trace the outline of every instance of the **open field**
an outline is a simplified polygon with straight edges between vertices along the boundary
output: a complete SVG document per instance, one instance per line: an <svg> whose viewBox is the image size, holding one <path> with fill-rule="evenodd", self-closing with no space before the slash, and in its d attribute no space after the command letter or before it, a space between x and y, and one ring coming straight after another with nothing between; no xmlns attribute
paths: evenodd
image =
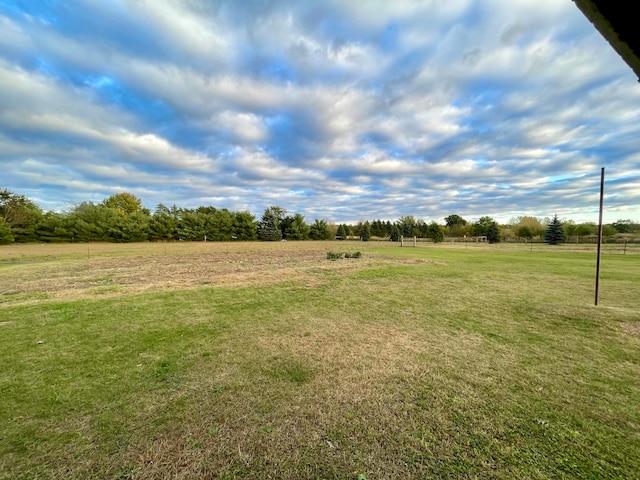
<svg viewBox="0 0 640 480"><path fill-rule="evenodd" d="M99 478L103 479L298 478L358 479L433 478L638 478L640 461L640 255L611 250L603 256L600 307L593 307L594 249L475 245L426 245L406 249L384 243L316 242L255 243L223 243L27 245L0 248L0 479ZM359 251L364 255L358 259L326 260L327 251Z"/></svg>

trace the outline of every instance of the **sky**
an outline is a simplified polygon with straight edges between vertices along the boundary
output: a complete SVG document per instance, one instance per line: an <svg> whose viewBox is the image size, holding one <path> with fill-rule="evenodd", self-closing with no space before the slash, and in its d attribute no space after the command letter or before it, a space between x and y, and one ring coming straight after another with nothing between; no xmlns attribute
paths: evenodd
<svg viewBox="0 0 640 480"><path fill-rule="evenodd" d="M153 211L159 203L190 209L203 205L260 215L272 204L303 215L310 224L317 218L340 224L379 219L392 221L407 215L444 224L444 217L455 213L471 221L487 214L502 223L523 215L597 222L601 166L606 168L604 222L640 218L640 84L631 70L570 0L296 0L282 1L258 0L0 0L0 187L27 196L45 210L66 211L86 200L98 203L114 193L131 192Z"/></svg>

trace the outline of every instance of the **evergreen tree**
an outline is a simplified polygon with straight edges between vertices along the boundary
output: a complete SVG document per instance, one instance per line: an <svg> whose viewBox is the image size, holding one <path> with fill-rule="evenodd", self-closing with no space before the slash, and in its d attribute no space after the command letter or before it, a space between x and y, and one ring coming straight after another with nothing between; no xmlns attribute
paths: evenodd
<svg viewBox="0 0 640 480"><path fill-rule="evenodd" d="M286 217L283 222L282 230L283 232L283 238L290 240L305 240L309 238L309 226L304 221L304 216L297 212L295 215Z"/></svg>
<svg viewBox="0 0 640 480"><path fill-rule="evenodd" d="M347 239L351 232L350 227L345 224L340 224L337 231L336 236L336 237L340 237L339 239L343 240L347 240Z"/></svg>
<svg viewBox="0 0 640 480"><path fill-rule="evenodd" d="M331 232L326 221L322 220L315 219L314 222L310 227L309 238L313 240L327 240L331 238Z"/></svg>
<svg viewBox="0 0 640 480"><path fill-rule="evenodd" d="M431 222L427 227L426 237L432 239L435 243L439 243L443 242L445 237L444 232L444 228L435 222Z"/></svg>
<svg viewBox="0 0 640 480"><path fill-rule="evenodd" d="M366 221L361 225L360 232L360 237L362 241L369 241L371 237L371 229L370 225L368 221Z"/></svg>
<svg viewBox="0 0 640 480"><path fill-rule="evenodd" d="M283 238L282 233L282 224L286 216L286 210L277 206L271 206L266 208L257 227L257 235L259 240L268 241L279 241Z"/></svg>
<svg viewBox="0 0 640 480"><path fill-rule="evenodd" d="M390 241L396 242L400 241L400 239L402 235L401 231L398 225L395 224L390 227Z"/></svg>
<svg viewBox="0 0 640 480"><path fill-rule="evenodd" d="M42 216L38 221L35 228L35 233L37 241L46 242L69 242L72 238L72 234L68 226L67 216L65 214L57 213L49 211L42 215Z"/></svg>
<svg viewBox="0 0 640 480"><path fill-rule="evenodd" d="M175 205L170 209L162 204L159 204L150 220L149 231L149 238L153 241L160 241L173 240L177 239L179 235L178 228L180 218L178 210Z"/></svg>
<svg viewBox="0 0 640 480"><path fill-rule="evenodd" d="M257 240L257 235L256 224L254 215L247 211L241 212L233 212L233 237L237 240Z"/></svg>
<svg viewBox="0 0 640 480"><path fill-rule="evenodd" d="M563 243L565 239L565 233L562 225L557 216L558 215L554 215L553 220L550 222L544 235L545 242L551 245L557 245Z"/></svg>
<svg viewBox="0 0 640 480"><path fill-rule="evenodd" d="M500 231L498 223L494 221L489 224L486 234L488 243L499 243L500 241Z"/></svg>

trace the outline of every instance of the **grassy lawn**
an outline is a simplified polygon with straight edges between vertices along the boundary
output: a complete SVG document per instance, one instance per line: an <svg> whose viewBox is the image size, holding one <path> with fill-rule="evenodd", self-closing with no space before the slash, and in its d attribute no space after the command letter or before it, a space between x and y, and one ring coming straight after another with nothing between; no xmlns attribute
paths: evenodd
<svg viewBox="0 0 640 480"><path fill-rule="evenodd" d="M406 249L382 243L292 242L285 244L244 244L20 246L0 247L0 479L97 478L112 479L287 478L365 479L438 478L638 478L640 463L640 255L604 254L599 308L593 306L594 254L564 247L482 246L424 246ZM363 251L360 259L327 260L327 251Z"/></svg>

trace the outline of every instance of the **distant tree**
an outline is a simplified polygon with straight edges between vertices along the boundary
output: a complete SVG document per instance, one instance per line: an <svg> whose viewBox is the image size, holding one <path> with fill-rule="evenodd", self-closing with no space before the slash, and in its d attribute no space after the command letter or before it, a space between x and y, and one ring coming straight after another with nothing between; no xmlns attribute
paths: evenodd
<svg viewBox="0 0 640 480"><path fill-rule="evenodd" d="M500 229L498 223L494 221L490 223L486 232L487 240L490 243L499 243L500 241Z"/></svg>
<svg viewBox="0 0 640 480"><path fill-rule="evenodd" d="M522 216L515 219L514 232L517 237L529 239L529 240L535 237L544 235L545 227L536 217L530 216Z"/></svg>
<svg viewBox="0 0 640 480"><path fill-rule="evenodd" d="M66 242L71 241L73 235L69 227L68 216L64 214L49 211L42 215L37 222L35 226L35 234L38 241L45 242Z"/></svg>
<svg viewBox="0 0 640 480"><path fill-rule="evenodd" d="M271 206L266 208L257 227L257 236L259 240L268 241L278 241L282 240L282 224L286 216L286 210L278 206Z"/></svg>
<svg viewBox="0 0 640 480"><path fill-rule="evenodd" d="M597 226L593 223L583 223L575 225L573 235L580 236L597 235ZM569 233L565 227L566 234L570 234Z"/></svg>
<svg viewBox="0 0 640 480"><path fill-rule="evenodd" d="M483 216L473 223L472 227L472 231L473 235L478 236L486 236L489 243L498 243L500 240L500 228L497 222L494 221L492 217L487 216Z"/></svg>
<svg viewBox="0 0 640 480"><path fill-rule="evenodd" d="M309 238L313 240L329 240L332 236L331 231L326 221L324 220L315 219L313 224L310 227Z"/></svg>
<svg viewBox="0 0 640 480"><path fill-rule="evenodd" d="M515 235L520 238L524 238L528 240L532 239L534 235L532 230L530 226L526 225L520 225L515 227Z"/></svg>
<svg viewBox="0 0 640 480"><path fill-rule="evenodd" d="M166 241L179 239L179 227L180 217L178 208L174 205L173 207L169 208L160 203L150 220L149 227L149 239L153 241Z"/></svg>
<svg viewBox="0 0 640 480"><path fill-rule="evenodd" d="M194 209L180 209L180 218L178 230L179 232L178 238L182 240L195 241L203 241L207 233L207 228L208 214L205 212L199 212Z"/></svg>
<svg viewBox="0 0 640 480"><path fill-rule="evenodd" d="M401 236L407 237L418 236L419 232L417 230L417 221L413 215L404 216L399 218L397 223L401 231Z"/></svg>
<svg viewBox="0 0 640 480"><path fill-rule="evenodd" d="M109 241L125 243L128 242L140 242L148 240L149 236L149 232L150 216L139 210L138 212L129 213L123 216L119 212L115 218L111 216L111 223L110 221L107 228Z"/></svg>
<svg viewBox="0 0 640 480"><path fill-rule="evenodd" d="M360 231L360 237L362 241L369 241L371 237L371 227L369 222L365 221L361 226Z"/></svg>
<svg viewBox="0 0 640 480"><path fill-rule="evenodd" d="M472 224L472 235L477 236L487 235L487 232L490 226L494 221L492 217L486 216L481 216L477 221Z"/></svg>
<svg viewBox="0 0 640 480"><path fill-rule="evenodd" d="M37 240L35 233L35 226L37 222L42 215L41 209L30 200L23 195L16 194L6 189L0 189L0 216L10 228L16 242L29 242Z"/></svg>
<svg viewBox="0 0 640 480"><path fill-rule="evenodd" d="M294 215L285 217L282 223L282 229L283 237L287 240L305 240L309 238L309 226L305 223L303 214L297 213Z"/></svg>
<svg viewBox="0 0 640 480"><path fill-rule="evenodd" d="M132 194L127 192L115 194L104 200L102 204L107 207L115 209L121 216L125 216L131 214L145 211L141 199ZM146 214L151 213L147 211Z"/></svg>
<svg viewBox="0 0 640 480"><path fill-rule="evenodd" d="M387 231L385 223L380 220L376 220L372 222L371 227L371 235L375 237L384 237L389 235L389 232Z"/></svg>
<svg viewBox="0 0 640 480"><path fill-rule="evenodd" d="M432 239L436 243L440 243L444 240L445 236L443 227L435 222L432 222L428 225L426 237Z"/></svg>
<svg viewBox="0 0 640 480"><path fill-rule="evenodd" d="M113 229L117 229L117 224L121 217L115 209L107 207L101 204L96 205L91 202L84 202L74 208L74 209L69 215L69 219L70 229L75 240L83 242L102 241L114 241L113 234Z"/></svg>
<svg viewBox="0 0 640 480"><path fill-rule="evenodd" d="M615 228L618 233L634 233L640 230L638 224L629 219L624 220L620 219L610 225Z"/></svg>
<svg viewBox="0 0 640 480"><path fill-rule="evenodd" d="M14 243L14 236L10 227L3 218L0 218L0 244L9 244Z"/></svg>
<svg viewBox="0 0 640 480"><path fill-rule="evenodd" d="M233 212L233 237L237 240L257 240L257 227L254 215L247 211L241 212Z"/></svg>
<svg viewBox="0 0 640 480"><path fill-rule="evenodd" d="M451 228L458 226L462 226L467 225L468 222L463 218L455 213L444 218L446 223L446 227Z"/></svg>
<svg viewBox="0 0 640 480"><path fill-rule="evenodd" d="M348 225L344 224L340 224L337 231L336 236L336 237L340 237L341 240L346 240L351 233L350 231L350 227Z"/></svg>
<svg viewBox="0 0 640 480"><path fill-rule="evenodd" d="M229 241L232 239L233 225L233 215L226 209L213 209L216 210L206 216L206 228L205 233L207 237L207 240L214 241Z"/></svg>
<svg viewBox="0 0 640 480"><path fill-rule="evenodd" d="M548 226L544 235L545 242L551 245L557 245L563 243L565 239L565 233L562 224L555 214Z"/></svg>
<svg viewBox="0 0 640 480"><path fill-rule="evenodd" d="M390 240L396 242L400 241L402 234L400 227L395 224L390 227Z"/></svg>
<svg viewBox="0 0 640 480"><path fill-rule="evenodd" d="M611 225L606 224L602 226L602 233L603 237L611 237L617 234L619 232Z"/></svg>

